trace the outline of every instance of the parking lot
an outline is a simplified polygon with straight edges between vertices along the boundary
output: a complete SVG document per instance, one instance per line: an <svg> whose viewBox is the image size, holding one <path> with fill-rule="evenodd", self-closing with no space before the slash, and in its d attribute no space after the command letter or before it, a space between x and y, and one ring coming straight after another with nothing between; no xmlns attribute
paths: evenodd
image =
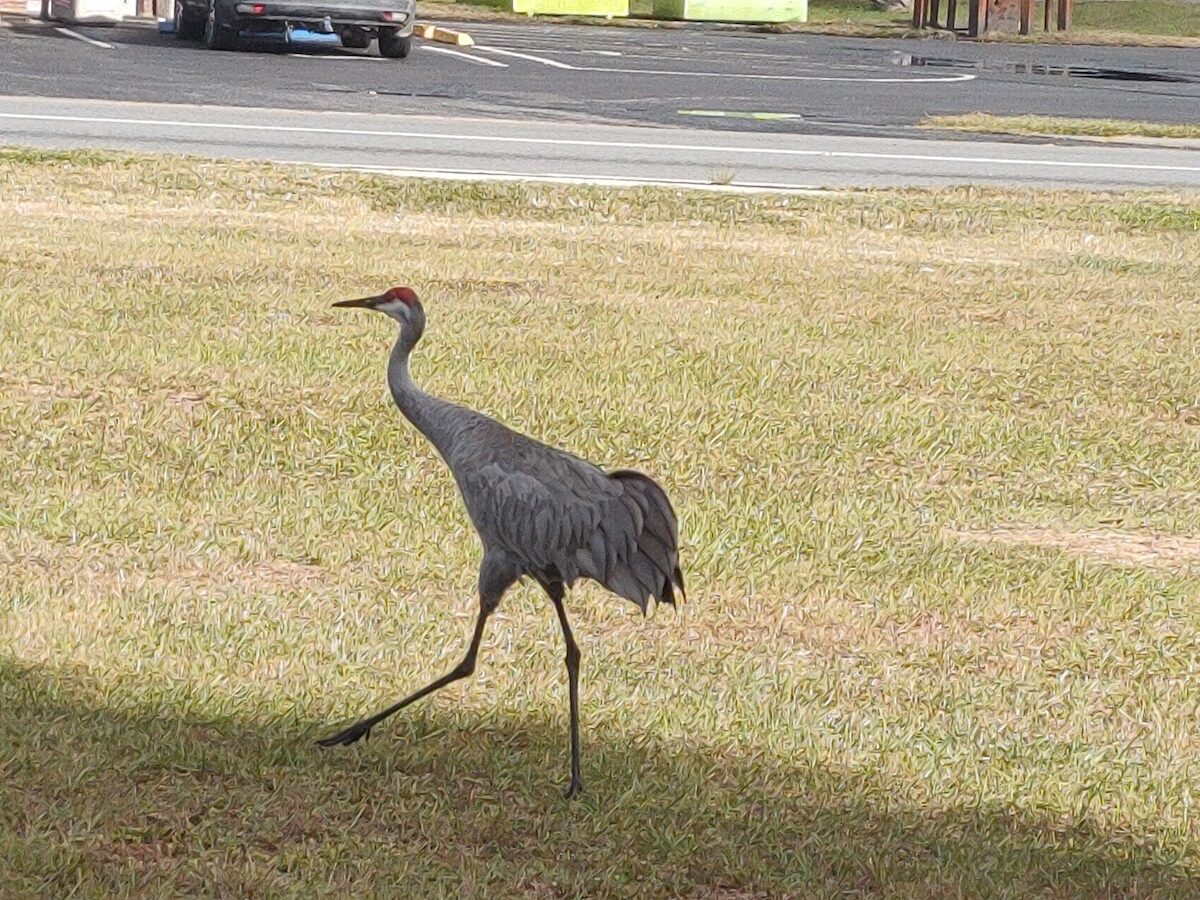
<svg viewBox="0 0 1200 900"><path fill-rule="evenodd" d="M978 111L1058 114L1068 107L1073 115L1190 122L1200 119L1200 75L1193 51L1128 48L1000 46L776 35L712 29L658 30L545 25L464 25L477 43L467 48L420 41L408 61L387 61L370 52L307 45L275 46L262 44L231 54L210 51L141 22L88 27L21 21L0 30L0 94L366 112L511 115L723 129L845 134L907 128L928 114ZM1137 73L1166 73L1171 80L1138 80ZM1102 72L1123 72L1134 77L1104 79Z"/></svg>

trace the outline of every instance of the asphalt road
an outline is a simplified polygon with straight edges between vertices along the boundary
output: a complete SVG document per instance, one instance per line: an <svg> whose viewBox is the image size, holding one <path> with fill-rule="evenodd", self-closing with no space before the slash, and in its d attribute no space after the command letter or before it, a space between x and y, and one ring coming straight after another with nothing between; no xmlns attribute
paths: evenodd
<svg viewBox="0 0 1200 900"><path fill-rule="evenodd" d="M55 147L102 147L193 154L203 156L313 163L341 168L364 168L410 175L453 177L533 177L592 182L719 184L790 189L963 183L1042 186L1139 187L1186 185L1200 189L1200 152L1180 149L1140 150L1107 146L1059 147L974 141L967 142L648 128L621 125L302 111L0 97L0 143Z"/></svg>
<svg viewBox="0 0 1200 900"><path fill-rule="evenodd" d="M307 47L261 48L233 54L208 51L142 24L62 29L30 21L0 29L0 143L127 148L493 177L531 175L703 183L715 181L795 187L955 183L960 182L1111 187L1200 184L1200 152L1180 148L1099 146L1082 142L1000 141L932 134L912 127L925 114L977 111L1033 112L1190 122L1200 121L1200 54L1189 51L860 40L700 29L652 30L546 25L471 25L477 46L460 49L421 41L408 61L386 61L368 53Z"/></svg>

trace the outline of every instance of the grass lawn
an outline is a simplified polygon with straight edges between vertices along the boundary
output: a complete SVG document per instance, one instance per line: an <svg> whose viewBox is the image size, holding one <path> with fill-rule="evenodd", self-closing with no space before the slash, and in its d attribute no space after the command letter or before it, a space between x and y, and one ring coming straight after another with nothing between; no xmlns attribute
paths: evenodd
<svg viewBox="0 0 1200 900"><path fill-rule="evenodd" d="M278 168L0 151L0 672L0 897L48 896L777 897L1195 897L1200 891L1196 764L1200 746L1200 198L958 191L791 198L406 182ZM477 677L424 700L351 749L321 750L314 739L403 695L458 662L473 622L477 546L447 471L385 396L390 322L328 305L399 282L422 290L431 325L412 368L424 385L609 466L641 466L666 484L680 513L689 603L642 618L633 606L589 586L568 600L583 651L584 798L565 804L567 697L560 639L551 606L531 586L515 590L489 625Z"/></svg>
<svg viewBox="0 0 1200 900"><path fill-rule="evenodd" d="M1075 27L1082 29L1129 32L1138 34L1189 37L1200 37L1200 10L1195 2L1181 2L1177 0L1077 0L1075 7Z"/></svg>
<svg viewBox="0 0 1200 900"><path fill-rule="evenodd" d="M1186 139L1200 139L1200 125L1188 125L1144 122L1112 119L1093 119L1027 115L1021 116L999 116L983 113L961 115L926 116L920 123L922 127L986 133L1030 134L1046 134L1070 136L1113 137L1140 137Z"/></svg>

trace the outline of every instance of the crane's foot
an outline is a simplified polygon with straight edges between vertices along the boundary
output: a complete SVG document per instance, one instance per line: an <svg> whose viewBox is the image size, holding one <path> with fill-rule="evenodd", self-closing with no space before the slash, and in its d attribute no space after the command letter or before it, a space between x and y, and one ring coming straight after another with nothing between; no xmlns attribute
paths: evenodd
<svg viewBox="0 0 1200 900"><path fill-rule="evenodd" d="M320 739L316 742L323 747L331 747L339 745L351 745L360 739L369 737L372 725L361 721L338 733L328 738Z"/></svg>
<svg viewBox="0 0 1200 900"><path fill-rule="evenodd" d="M569 784L563 791L564 798L568 800L577 798L583 792L583 782L578 778L573 776Z"/></svg>

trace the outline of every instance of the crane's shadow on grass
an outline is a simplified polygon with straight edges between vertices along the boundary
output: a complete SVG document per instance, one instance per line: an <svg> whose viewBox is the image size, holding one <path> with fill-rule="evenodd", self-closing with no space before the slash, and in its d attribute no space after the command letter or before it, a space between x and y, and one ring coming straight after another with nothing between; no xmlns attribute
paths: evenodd
<svg viewBox="0 0 1200 900"><path fill-rule="evenodd" d="M673 746L590 728L585 740L588 792L581 803L566 803L557 790L565 774L565 722L457 717L445 707L428 708L381 731L368 746L325 751L312 745L326 723L255 721L234 717L205 721L111 701L84 674L0 662L0 860L0 882L17 891L125 891L147 885L238 894L245 890L352 888L355 893L392 895L399 883L413 896L432 891L458 896L632 894L662 896L832 895L1129 897L1200 896L1200 876L1137 837L989 807L967 797L948 798L941 809L914 808L896 800L885 779L696 742Z"/></svg>

